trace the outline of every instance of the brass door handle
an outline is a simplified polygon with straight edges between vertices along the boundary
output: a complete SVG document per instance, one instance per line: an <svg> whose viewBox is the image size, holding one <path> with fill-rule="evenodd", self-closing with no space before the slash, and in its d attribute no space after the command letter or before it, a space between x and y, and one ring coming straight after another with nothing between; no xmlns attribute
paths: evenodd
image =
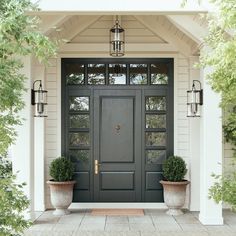
<svg viewBox="0 0 236 236"><path fill-rule="evenodd" d="M99 164L98 160L95 160L94 165L94 170L95 174L98 174L99 170L99 166L102 164Z"/></svg>

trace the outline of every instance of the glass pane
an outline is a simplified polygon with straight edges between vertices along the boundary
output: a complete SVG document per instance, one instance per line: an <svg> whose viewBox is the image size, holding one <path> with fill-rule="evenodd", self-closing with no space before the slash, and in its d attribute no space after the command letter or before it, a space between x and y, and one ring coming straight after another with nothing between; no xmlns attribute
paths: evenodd
<svg viewBox="0 0 236 236"><path fill-rule="evenodd" d="M146 146L165 146L166 144L166 133L164 132L146 132Z"/></svg>
<svg viewBox="0 0 236 236"><path fill-rule="evenodd" d="M163 162L166 158L166 151L164 150L147 150L146 153L146 160L147 164L162 164Z"/></svg>
<svg viewBox="0 0 236 236"><path fill-rule="evenodd" d="M72 63L74 64L68 64L65 66L66 76L66 82L68 85L83 84L85 83L84 66L84 64Z"/></svg>
<svg viewBox="0 0 236 236"><path fill-rule="evenodd" d="M166 115L146 114L146 128L166 128Z"/></svg>
<svg viewBox="0 0 236 236"><path fill-rule="evenodd" d="M159 111L162 110L166 110L166 97L154 96L156 97L146 97L146 108L147 112L149 110L155 110Z"/></svg>
<svg viewBox="0 0 236 236"><path fill-rule="evenodd" d="M69 109L72 111L89 111L89 97L70 97L69 100Z"/></svg>
<svg viewBox="0 0 236 236"><path fill-rule="evenodd" d="M147 84L147 64L130 64L130 84Z"/></svg>
<svg viewBox="0 0 236 236"><path fill-rule="evenodd" d="M87 162L89 159L89 150L71 150L70 153L70 158L72 162Z"/></svg>
<svg viewBox="0 0 236 236"><path fill-rule="evenodd" d="M89 133L85 132L83 132L78 133L70 133L69 136L69 146L88 146L89 144Z"/></svg>
<svg viewBox="0 0 236 236"><path fill-rule="evenodd" d="M151 84L168 84L168 76L164 74L151 74Z"/></svg>
<svg viewBox="0 0 236 236"><path fill-rule="evenodd" d="M105 84L105 64L88 64L88 84L97 85Z"/></svg>
<svg viewBox="0 0 236 236"><path fill-rule="evenodd" d="M126 64L109 64L109 84L126 84Z"/></svg>
<svg viewBox="0 0 236 236"><path fill-rule="evenodd" d="M166 64L151 64L151 84L168 84L168 68Z"/></svg>
<svg viewBox="0 0 236 236"><path fill-rule="evenodd" d="M79 114L81 115L70 115L70 128L89 128L89 115Z"/></svg>

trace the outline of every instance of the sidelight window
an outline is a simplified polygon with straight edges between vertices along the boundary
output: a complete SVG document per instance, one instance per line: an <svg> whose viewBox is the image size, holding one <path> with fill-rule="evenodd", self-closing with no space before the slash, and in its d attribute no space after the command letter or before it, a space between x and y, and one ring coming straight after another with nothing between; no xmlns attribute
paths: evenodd
<svg viewBox="0 0 236 236"><path fill-rule="evenodd" d="M69 155L72 161L78 164L79 163L85 163L89 160L90 150L90 97L88 96L70 96L69 99L69 104L68 127L68 139Z"/></svg>
<svg viewBox="0 0 236 236"><path fill-rule="evenodd" d="M145 154L146 164L161 164L166 158L167 137L166 128L166 122L167 124L166 115L166 108L167 110L166 97L164 96L146 96L145 99Z"/></svg>

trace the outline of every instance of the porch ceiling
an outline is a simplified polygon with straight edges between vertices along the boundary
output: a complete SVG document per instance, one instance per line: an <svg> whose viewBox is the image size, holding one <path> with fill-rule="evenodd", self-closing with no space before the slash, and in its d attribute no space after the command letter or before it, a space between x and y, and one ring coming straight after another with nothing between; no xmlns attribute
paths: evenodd
<svg viewBox="0 0 236 236"><path fill-rule="evenodd" d="M197 14L191 15L137 15L124 15L120 16L121 25L126 31L126 41L127 45L126 50L132 52L138 49L143 52L155 52L155 50L167 52L179 51L186 55L194 55L198 54L199 45L202 43L202 38L207 32L205 27L199 19ZM92 51L95 52L98 45L100 51L108 51L109 30L114 24L114 16L112 15L58 15L43 15L40 16L41 20L40 31L46 35L53 39L61 40L60 51L69 52L75 52L75 49L86 52Z"/></svg>
<svg viewBox="0 0 236 236"><path fill-rule="evenodd" d="M209 10L211 10L211 4L208 3L208 0L203 0L200 5L198 0L190 0L186 1L185 7L180 6L182 1L178 0L153 0L137 1L135 2L132 0L109 1L105 0L88 0L84 1L68 0L61 0L55 5L55 1L43 0L30 0L33 2L37 2L41 10L43 11L39 14L57 14L64 13L72 15L79 14L97 14L108 15L113 14L134 15L141 14L139 15L164 14L184 14L201 13L205 13Z"/></svg>

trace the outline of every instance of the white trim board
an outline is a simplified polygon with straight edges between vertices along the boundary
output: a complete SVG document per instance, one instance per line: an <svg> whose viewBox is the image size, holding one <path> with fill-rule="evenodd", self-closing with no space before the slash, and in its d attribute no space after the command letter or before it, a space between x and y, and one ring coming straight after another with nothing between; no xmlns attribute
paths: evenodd
<svg viewBox="0 0 236 236"><path fill-rule="evenodd" d="M130 202L126 203L114 203L116 202L108 203L98 203L90 202L86 203L80 202L78 203L72 203L69 208L70 209L88 209L97 208L97 209L101 208L105 208L110 209L110 208L121 209L125 208L126 209L136 209L134 208L143 209L167 209L166 205L163 203L147 203L143 202L135 203Z"/></svg>

